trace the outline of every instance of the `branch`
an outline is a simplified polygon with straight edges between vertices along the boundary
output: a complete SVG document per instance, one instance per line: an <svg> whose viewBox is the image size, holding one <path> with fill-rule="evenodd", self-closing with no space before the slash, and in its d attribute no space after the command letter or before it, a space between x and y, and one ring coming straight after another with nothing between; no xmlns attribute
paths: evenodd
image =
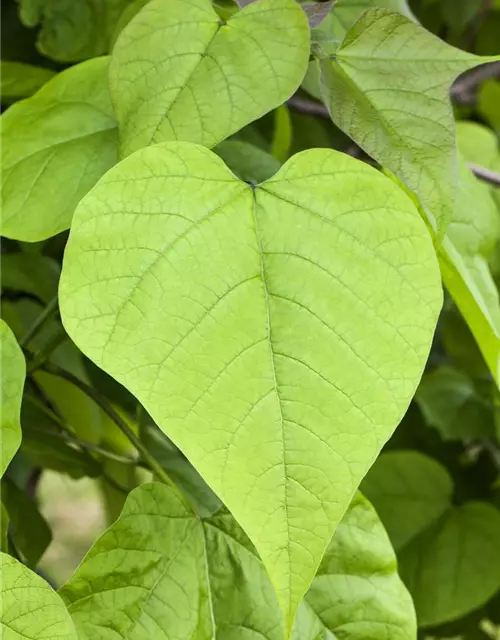
<svg viewBox="0 0 500 640"><path fill-rule="evenodd" d="M480 84L486 80L491 79L500 79L500 61L480 65L466 72L459 77L453 85L450 92L451 98L455 103L465 105L473 105L476 101L476 93Z"/></svg>
<svg viewBox="0 0 500 640"><path fill-rule="evenodd" d="M287 101L288 106L292 109L298 112L330 120L330 116L326 107L321 103L305 98L294 96ZM468 163L469 168L478 179L496 187L500 187L500 173L495 172L473 163ZM360 159L360 153L352 153L349 149L349 154L354 156Z"/></svg>

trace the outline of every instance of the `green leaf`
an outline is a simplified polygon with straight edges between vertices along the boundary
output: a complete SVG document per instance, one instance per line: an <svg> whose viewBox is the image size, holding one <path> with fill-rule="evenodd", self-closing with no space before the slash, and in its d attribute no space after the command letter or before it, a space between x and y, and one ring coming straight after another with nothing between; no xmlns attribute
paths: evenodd
<svg viewBox="0 0 500 640"><path fill-rule="evenodd" d="M8 533L9 529L9 520L8 513L2 501L0 504L0 552L7 552L9 547Z"/></svg>
<svg viewBox="0 0 500 640"><path fill-rule="evenodd" d="M500 385L500 308L499 295L488 265L488 257L500 234L500 223L496 209L488 188L474 177L464 162L460 159L456 206L453 217L439 251L439 259L443 281L468 325L497 384Z"/></svg>
<svg viewBox="0 0 500 640"><path fill-rule="evenodd" d="M282 105L274 111L275 119L273 137L271 147L271 154L281 163L285 162L289 155L292 142L292 128L290 114L287 105Z"/></svg>
<svg viewBox="0 0 500 640"><path fill-rule="evenodd" d="M256 546L270 574L286 616L292 621L297 605L310 584L325 549L361 478L406 411L426 361L442 296L439 273L430 235L409 198L389 180L367 165L334 150L313 150L294 156L273 178L254 188L238 180L212 152L190 143L169 143L141 150L112 169L79 205L66 250L60 289L61 312L66 330L85 354L132 392L234 514Z"/></svg>
<svg viewBox="0 0 500 640"><path fill-rule="evenodd" d="M432 227L441 235L454 214L455 198L458 185L457 156L453 115L448 95L449 87L457 75L466 70L489 60L453 48L402 15L381 9L374 9L366 12L348 32L342 44L331 57L320 60L322 96L335 124L354 140L367 153L395 175L417 196Z"/></svg>
<svg viewBox="0 0 500 640"><path fill-rule="evenodd" d="M180 640L220 638L230 640L256 636L272 640L283 640L282 619L270 581L250 541L229 513L224 512L202 521L187 509L174 490L158 483L138 487L128 498L121 517L93 546L72 578L61 590L78 630L80 640L109 640L117 636L133 640L155 637L167 633ZM332 632L347 640L369 637L373 640L408 640L415 636L414 612L410 598L397 575L395 558L386 535L370 505L359 495L348 509L327 551L318 574L299 612L293 638L297 640L313 640L330 638Z"/></svg>
<svg viewBox="0 0 500 640"><path fill-rule="evenodd" d="M117 133L109 96L106 73L108 62L106 57L83 63L60 73L31 98L13 105L1 116L2 132L2 202L3 210L2 233L6 237L29 242L43 240L69 227L76 204L104 173L116 162L117 148Z"/></svg>
<svg viewBox="0 0 500 640"><path fill-rule="evenodd" d="M225 163L241 180L255 184L263 182L272 176L279 170L281 163L273 156L260 148L242 140L229 140L223 142L213 150Z"/></svg>
<svg viewBox="0 0 500 640"><path fill-rule="evenodd" d="M458 142L459 148L465 159L469 162L486 167L494 171L500 171L500 155L498 138L492 130L480 124L470 121L461 121L456 124Z"/></svg>
<svg viewBox="0 0 500 640"><path fill-rule="evenodd" d="M111 40L117 21L126 7L130 4L131 0L80 0L76 3L72 0L19 0L21 20L29 27L34 27L40 25L37 38L37 48L44 55L61 62L76 62L104 54L109 52Z"/></svg>
<svg viewBox="0 0 500 640"><path fill-rule="evenodd" d="M52 540L51 531L46 521L40 513L34 500L7 478L3 478L1 488L2 502L6 509L9 517L11 534L16 549L30 567L35 567Z"/></svg>
<svg viewBox="0 0 500 640"><path fill-rule="evenodd" d="M478 104L478 110L483 119L491 125L496 130L497 134L500 134L500 114L498 109L498 105L500 102L500 82L493 80L488 80L483 83L479 89L477 98Z"/></svg>
<svg viewBox="0 0 500 640"><path fill-rule="evenodd" d="M60 270L58 263L53 259L38 253L28 254L24 252L1 254L1 288L30 294L37 297L41 302L48 304L57 293Z"/></svg>
<svg viewBox="0 0 500 640"><path fill-rule="evenodd" d="M430 373L424 375L417 391L415 398L427 422L438 429L443 440L484 439L494 437L496 432L491 396L483 396L472 378L460 371L450 367L442 366ZM486 381L486 385L492 385Z"/></svg>
<svg viewBox="0 0 500 640"><path fill-rule="evenodd" d="M212 147L251 122L280 105L294 93L305 75L309 56L309 28L305 14L295 0L262 0L237 13L225 23L219 17L209 0L193 0L187 4L182 0L151 0L126 27L115 44L110 65L110 89L120 128L120 146L122 157L152 143L180 139ZM166 40L169 44L166 54L164 45Z"/></svg>
<svg viewBox="0 0 500 640"><path fill-rule="evenodd" d="M1 438L0 477L2 476L20 445L21 439L20 412L26 372L26 365L22 351L18 344L14 335L6 323L0 319L1 359L1 423Z"/></svg>
<svg viewBox="0 0 500 640"><path fill-rule="evenodd" d="M23 98L30 97L52 78L56 74L53 70L24 63L2 60L1 63L1 97L2 103L8 103Z"/></svg>
<svg viewBox="0 0 500 640"><path fill-rule="evenodd" d="M12 557L1 552L0 557L0 563L2 579L0 583L0 628L2 637L6 640L77 640L76 631L66 608L58 594L39 576Z"/></svg>
<svg viewBox="0 0 500 640"><path fill-rule="evenodd" d="M459 618L486 603L500 587L500 511L490 504L472 501L456 507L451 504L452 482L444 467L422 454L398 451L381 455L362 483L363 490L373 503L392 540L397 544L400 575L412 594L416 608L419 627L435 626Z"/></svg>

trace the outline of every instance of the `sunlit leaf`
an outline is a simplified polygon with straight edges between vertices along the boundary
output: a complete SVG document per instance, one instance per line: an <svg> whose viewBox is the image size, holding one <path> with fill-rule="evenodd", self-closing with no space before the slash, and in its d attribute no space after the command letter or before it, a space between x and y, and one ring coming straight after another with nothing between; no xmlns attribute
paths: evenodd
<svg viewBox="0 0 500 640"><path fill-rule="evenodd" d="M256 546L268 570L287 618L292 622L297 605L310 584L325 549L358 484L405 412L423 370L441 303L440 277L430 235L410 199L388 179L367 165L333 150L313 150L294 156L273 178L254 188L238 180L213 153L195 144L173 143L142 149L110 171L79 206L66 251L60 290L61 311L68 334L91 359L135 394L155 421L179 447L237 518Z"/></svg>
<svg viewBox="0 0 500 640"><path fill-rule="evenodd" d="M0 478L4 473L7 467L20 445L21 441L20 413L23 389L25 380L26 366L23 354L12 331L4 321L0 319L1 359L1 433L0 442L1 446L0 469Z"/></svg>
<svg viewBox="0 0 500 640"><path fill-rule="evenodd" d="M295 0L262 0L237 13L226 22L221 20L209 0L191 0L188 4L182 0L152 0L130 22L119 37L113 50L110 68L110 89L120 128L120 146L122 156L152 143L178 139L195 142L211 147L284 102L297 89L305 74L309 56L309 28L305 14Z"/></svg>

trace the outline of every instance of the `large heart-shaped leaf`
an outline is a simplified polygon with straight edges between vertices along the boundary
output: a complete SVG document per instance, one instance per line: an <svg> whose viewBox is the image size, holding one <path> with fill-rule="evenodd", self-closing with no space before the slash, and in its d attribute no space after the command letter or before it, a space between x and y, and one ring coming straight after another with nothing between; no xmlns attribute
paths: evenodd
<svg viewBox="0 0 500 640"><path fill-rule="evenodd" d="M211 147L284 102L296 91L306 72L309 56L309 29L306 15L295 0L261 0L234 15L226 22L222 21L214 9L210 0L191 0L188 4L182 0L151 0L127 26L119 37L113 50L110 68L110 89L120 128L120 154L125 155L152 143L179 139L198 143Z"/></svg>
<svg viewBox="0 0 500 640"><path fill-rule="evenodd" d="M483 58L453 48L402 15L382 9L373 9L366 12L347 33L343 42L333 55L320 61L322 95L334 122L370 155L392 172L411 190L417 195L432 226L441 234L453 215L458 182L455 131L452 110L448 95L449 87L456 76L468 69L495 58Z"/></svg>
<svg viewBox="0 0 500 640"><path fill-rule="evenodd" d="M0 625L1 637L6 640L78 640L74 625L68 612L59 595L39 576L11 556L0 553L1 580L0 585Z"/></svg>
<svg viewBox="0 0 500 640"><path fill-rule="evenodd" d="M397 544L400 573L414 599L419 626L434 626L456 619L481 606L500 588L500 511L490 504L472 501L455 507L451 501L453 485L447 470L432 459L416 452L395 451L382 455L364 479L362 487L374 504L392 540Z"/></svg>
<svg viewBox="0 0 500 640"><path fill-rule="evenodd" d="M31 242L45 239L69 227L74 209L81 198L117 160L117 132L110 101L106 72L108 58L98 58L73 67L57 75L32 97L11 106L1 117L2 139L2 235L18 240Z"/></svg>
<svg viewBox="0 0 500 640"><path fill-rule="evenodd" d="M168 635L179 640L212 640L239 640L252 637L283 640L283 622L270 581L253 546L231 515L225 512L200 521L182 502L174 490L158 483L138 487L128 498L120 518L93 546L74 575L60 591L75 622L81 640L111 640L118 636L132 640L144 640ZM387 537L373 509L359 494L350 506L327 550L320 569L304 602L300 607L292 637L296 640L317 640L321 638L341 637L345 640L412 640L416 632L412 602L397 574L395 558Z"/></svg>
<svg viewBox="0 0 500 640"><path fill-rule="evenodd" d="M360 480L403 415L413 395L427 357L442 296L438 266L430 236L412 201L392 182L366 164L333 150L313 150L294 156L273 178L255 188L238 180L212 151L187 143L170 143L142 149L110 171L78 207L65 257L60 289L61 311L66 330L84 352L138 397L158 425L170 436L233 513L257 547L275 585L282 608L290 621L318 566L325 549Z"/></svg>
<svg viewBox="0 0 500 640"><path fill-rule="evenodd" d="M1 359L1 405L2 409L0 422L1 430L0 478L4 473L7 467L20 445L21 441L20 411L26 371L25 359L13 333L4 321L0 319Z"/></svg>

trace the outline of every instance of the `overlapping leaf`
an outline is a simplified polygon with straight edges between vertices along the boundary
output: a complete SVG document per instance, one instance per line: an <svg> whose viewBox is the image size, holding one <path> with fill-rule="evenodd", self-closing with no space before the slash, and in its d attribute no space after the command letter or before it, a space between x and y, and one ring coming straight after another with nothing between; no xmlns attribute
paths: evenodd
<svg viewBox="0 0 500 640"><path fill-rule="evenodd" d="M26 371L26 366L23 354L12 331L4 321L0 319L1 359L1 437L0 478L4 473L7 467L20 445L21 441L20 412Z"/></svg>
<svg viewBox="0 0 500 640"><path fill-rule="evenodd" d="M168 633L179 640L210 640L215 637L226 640L257 636L272 640L283 640L283 622L271 584L251 542L227 511L201 521L184 505L175 491L160 484L142 485L130 495L119 520L95 544L69 582L61 591L76 624L80 640L109 640L117 636L133 640L141 640ZM410 640L416 634L412 602L397 575L394 553L373 509L361 496L357 496L349 508L327 550L320 569L299 612L292 636L294 640L314 640L336 636L351 640L369 637L373 640Z"/></svg>
<svg viewBox="0 0 500 640"><path fill-rule="evenodd" d="M433 460L416 452L397 451L381 455L362 483L362 488L370 498L390 536L397 546L400 573L414 599L419 626L434 626L457 619L488 601L500 587L500 511L490 504L471 501L456 507L451 504L452 483L446 469Z"/></svg>
<svg viewBox="0 0 500 640"><path fill-rule="evenodd" d="M190 143L169 143L141 150L110 171L79 206L66 252L60 291L62 319L71 337L87 355L137 396L156 422L181 449L246 530L263 559L289 622L311 581L327 545L358 484L407 408L425 363L441 301L440 278L430 236L411 201L391 181L359 161L330 150L315 150L294 156L272 179L254 188L238 180L212 152Z"/></svg>
<svg viewBox="0 0 500 640"><path fill-rule="evenodd" d="M1 97L2 103L8 103L21 98L26 98L32 95L54 76L55 72L49 69L18 62L1 60Z"/></svg>
<svg viewBox="0 0 500 640"><path fill-rule="evenodd" d="M347 33L341 45L332 56L320 60L322 96L334 122L370 155L397 176L418 198L431 225L441 236L453 217L458 185L457 156L453 116L448 96L449 87L457 75L492 58L482 58L451 47L404 16L381 9L374 9L366 12Z"/></svg>
<svg viewBox="0 0 500 640"><path fill-rule="evenodd" d="M298 87L306 72L309 55L309 29L306 16L295 0L261 0L234 15L226 22L222 21L214 9L210 0L193 0L187 4L182 0L151 0L126 27L115 44L110 67L110 89L120 128L120 146L122 156L153 143L177 139L199 143L211 147L284 102Z"/></svg>
<svg viewBox="0 0 500 640"><path fill-rule="evenodd" d="M19 240L31 242L45 239L69 227L74 210L79 200L116 161L117 151L117 130L111 107L106 75L108 62L106 57L86 62L60 73L31 98L12 105L1 117L2 137L2 235Z"/></svg>
<svg viewBox="0 0 500 640"><path fill-rule="evenodd" d="M1 635L4 640L78 640L74 625L68 612L59 595L39 576L10 556L0 552L0 567L1 571L0 592L0 627Z"/></svg>

